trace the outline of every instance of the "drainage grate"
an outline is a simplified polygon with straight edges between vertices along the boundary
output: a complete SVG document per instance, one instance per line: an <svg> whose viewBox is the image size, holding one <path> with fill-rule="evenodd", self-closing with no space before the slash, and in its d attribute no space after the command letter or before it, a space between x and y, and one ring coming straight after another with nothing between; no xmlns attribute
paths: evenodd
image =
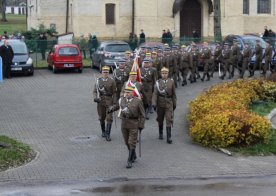
<svg viewBox="0 0 276 196"><path fill-rule="evenodd" d="M88 136L79 136L69 139L74 142L79 143L91 142L99 140L99 137L96 135L92 135Z"/></svg>

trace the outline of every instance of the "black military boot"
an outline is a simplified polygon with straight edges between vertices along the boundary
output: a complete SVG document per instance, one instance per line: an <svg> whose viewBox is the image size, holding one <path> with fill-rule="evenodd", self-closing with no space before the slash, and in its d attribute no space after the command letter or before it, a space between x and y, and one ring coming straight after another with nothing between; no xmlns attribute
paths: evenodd
<svg viewBox="0 0 276 196"><path fill-rule="evenodd" d="M208 72L207 74L207 80L205 81L210 81L210 76Z"/></svg>
<svg viewBox="0 0 276 196"><path fill-rule="evenodd" d="M129 154L127 162L126 168L132 168L132 161L131 157L132 159L132 154L134 149L130 149L129 152Z"/></svg>
<svg viewBox="0 0 276 196"><path fill-rule="evenodd" d="M161 125L159 125L159 139L162 140L163 140L163 124Z"/></svg>
<svg viewBox="0 0 276 196"><path fill-rule="evenodd" d="M182 83L182 87L183 86L187 85L187 82L185 78Z"/></svg>
<svg viewBox="0 0 276 196"><path fill-rule="evenodd" d="M201 79L202 83L205 79L206 73L204 73L202 78Z"/></svg>
<svg viewBox="0 0 276 196"><path fill-rule="evenodd" d="M105 130L105 123L101 123L102 137L106 137Z"/></svg>
<svg viewBox="0 0 276 196"><path fill-rule="evenodd" d="M135 148L132 152L131 159L132 163L134 163L135 162L137 158Z"/></svg>
<svg viewBox="0 0 276 196"><path fill-rule="evenodd" d="M149 119L149 108L148 106L145 110L145 117L148 121Z"/></svg>
<svg viewBox="0 0 276 196"><path fill-rule="evenodd" d="M224 74L218 78L220 78L220 79L224 80L225 75Z"/></svg>
<svg viewBox="0 0 276 196"><path fill-rule="evenodd" d="M111 131L112 124L108 123L107 122L106 135L106 141L111 141L110 135Z"/></svg>
<svg viewBox="0 0 276 196"><path fill-rule="evenodd" d="M167 142L168 144L172 144L171 133L171 127L166 127L167 135Z"/></svg>

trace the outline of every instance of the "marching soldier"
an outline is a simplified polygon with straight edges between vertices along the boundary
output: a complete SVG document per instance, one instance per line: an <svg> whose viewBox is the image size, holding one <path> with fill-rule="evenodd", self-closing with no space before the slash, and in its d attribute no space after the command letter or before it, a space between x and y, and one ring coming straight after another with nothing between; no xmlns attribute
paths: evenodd
<svg viewBox="0 0 276 196"><path fill-rule="evenodd" d="M114 79L111 78L107 75L109 75L110 67L108 66L103 66L102 69L102 77L96 79L96 81L93 92L94 102L98 103L97 104L97 109L101 126L102 132L102 137L106 137L106 141L111 141L110 136L111 129L113 118L112 119L112 114L108 114L108 110L115 105L117 101L116 96L116 85ZM107 122L106 127L105 126L105 121Z"/></svg>
<svg viewBox="0 0 276 196"><path fill-rule="evenodd" d="M171 49L170 48L166 48L165 51L165 57L163 59L162 67L165 67L169 69L169 78L175 79L174 80L175 84L176 82L175 78L176 76L176 62L174 57L171 53Z"/></svg>
<svg viewBox="0 0 276 196"><path fill-rule="evenodd" d="M240 78L243 78L244 76L244 74L246 70L249 66L251 60L252 54L252 49L250 48L248 43L245 43L245 45L244 49L242 53L243 57L242 62L242 68L240 74Z"/></svg>
<svg viewBox="0 0 276 196"><path fill-rule="evenodd" d="M189 70L190 67L191 69L192 62L193 60L191 55L186 49L186 45L182 45L181 48L180 66L180 72L182 76L183 80L182 85L183 86L187 85L187 81L186 80Z"/></svg>
<svg viewBox="0 0 276 196"><path fill-rule="evenodd" d="M272 49L269 43L267 41L266 44L266 48L264 54L265 64L263 66L263 73L262 73L265 78L266 76L267 69L270 70L270 65L272 57Z"/></svg>
<svg viewBox="0 0 276 196"><path fill-rule="evenodd" d="M233 40L233 46L231 48L231 69L230 67L231 78L235 77L234 76L235 68L238 68L238 65L240 53L240 49L238 45L239 41L238 43L238 40Z"/></svg>
<svg viewBox="0 0 276 196"><path fill-rule="evenodd" d="M253 66L253 69L250 68L249 71L250 73L249 77L255 76L254 75L256 68L260 68L261 66L263 53L262 52L262 48L260 44L260 41L258 40L256 40L255 51L256 58L255 63Z"/></svg>
<svg viewBox="0 0 276 196"><path fill-rule="evenodd" d="M133 63L133 59L131 59L131 52L129 51L125 51L125 53L126 67L130 70L131 70Z"/></svg>
<svg viewBox="0 0 276 196"><path fill-rule="evenodd" d="M160 79L156 82L152 99L152 104L153 108L157 111L157 120L159 127L159 139L162 140L163 138L163 122L165 117L166 119L166 125L167 139L167 143L170 144L172 143L171 134L171 130L173 123L174 111L176 107L176 96L175 87L173 79L169 79L168 77L169 73L169 69L165 67L161 69L161 71L162 79Z"/></svg>
<svg viewBox="0 0 276 196"><path fill-rule="evenodd" d="M126 67L126 63L125 59L120 59L118 63L119 63L119 67L114 70L113 75L115 80L116 86L116 93L117 101L120 97L120 94L122 90L122 88L125 82L128 80L129 76L129 72L130 72L128 68Z"/></svg>
<svg viewBox="0 0 276 196"><path fill-rule="evenodd" d="M219 67L219 63L221 62L222 52L221 46L219 41L218 43L217 41L216 45L215 52L214 50L213 62L211 69L211 72L210 77L213 77L213 75L215 71L215 69Z"/></svg>
<svg viewBox="0 0 276 196"><path fill-rule="evenodd" d="M153 60L153 66L156 67L157 74L157 78L161 78L160 72L162 67L163 59L163 53L162 49L158 49L157 53L157 57L156 58L152 58Z"/></svg>
<svg viewBox="0 0 276 196"><path fill-rule="evenodd" d="M231 63L231 52L229 48L229 44L227 43L224 44L224 49L222 50L222 54L223 70L223 74L224 75L220 76L220 79L224 80L224 76L225 77L227 72L229 72L229 76L228 79L231 79L230 65Z"/></svg>
<svg viewBox="0 0 276 196"><path fill-rule="evenodd" d="M147 102L147 104L145 104L149 107L145 108L146 115L146 119L149 119L148 114L150 112L150 108L152 104L151 105L153 89L156 79L155 72L151 66L150 68L150 59L144 59L142 68L141 69L141 74L142 84L145 94Z"/></svg>
<svg viewBox="0 0 276 196"><path fill-rule="evenodd" d="M119 107L120 109L119 116L122 120L121 124L121 128L124 140L125 143L129 151L128 156L126 168L131 168L133 163L136 159L136 150L135 152L136 147L138 132L138 131L142 131L144 127L145 117L145 113L142 100L134 96L133 93L134 88L127 85L124 89L124 96L119 99Z"/></svg>
<svg viewBox="0 0 276 196"><path fill-rule="evenodd" d="M199 54L197 48L198 47L194 44L192 44L191 54L192 58L191 70L190 81L191 83L196 82L196 76L197 72L196 74L198 67L198 62Z"/></svg>
<svg viewBox="0 0 276 196"><path fill-rule="evenodd" d="M212 54L210 49L208 47L208 42L204 42L203 44L204 44L200 54L201 58L203 61L203 71L204 69L203 77L201 79L202 83L204 81L206 76L207 76L207 81L211 80L210 79L209 70L209 65L211 58Z"/></svg>

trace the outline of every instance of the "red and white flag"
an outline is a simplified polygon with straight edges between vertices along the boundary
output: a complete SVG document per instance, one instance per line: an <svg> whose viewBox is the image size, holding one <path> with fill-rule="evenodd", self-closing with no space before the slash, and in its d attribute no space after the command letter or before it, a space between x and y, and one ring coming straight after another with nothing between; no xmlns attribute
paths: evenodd
<svg viewBox="0 0 276 196"><path fill-rule="evenodd" d="M133 65L131 71L132 72L136 72L137 74L137 81L141 83L141 73L138 62L138 56L136 56L134 60Z"/></svg>
<svg viewBox="0 0 276 196"><path fill-rule="evenodd" d="M134 88L133 92L134 96L135 96L141 99L142 98L141 95L138 90L136 86L134 85L136 84L134 84L129 80L127 84L127 86Z"/></svg>

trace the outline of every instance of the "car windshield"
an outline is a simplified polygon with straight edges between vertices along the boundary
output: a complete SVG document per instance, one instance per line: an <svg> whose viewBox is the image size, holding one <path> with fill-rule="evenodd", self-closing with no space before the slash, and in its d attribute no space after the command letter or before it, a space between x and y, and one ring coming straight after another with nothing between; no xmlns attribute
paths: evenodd
<svg viewBox="0 0 276 196"><path fill-rule="evenodd" d="M251 48L254 48L256 44L256 40L259 40L260 42L260 44L262 48L266 48L266 45L263 39L259 38L255 37L257 38L253 37L244 37L243 40L244 42L248 42Z"/></svg>
<svg viewBox="0 0 276 196"><path fill-rule="evenodd" d="M10 44L14 52L14 54L28 54L28 50L25 43L19 42L12 42L8 43Z"/></svg>
<svg viewBox="0 0 276 196"><path fill-rule="evenodd" d="M124 52L130 50L129 46L126 44L109 44L111 45L107 45L105 49L107 52Z"/></svg>
<svg viewBox="0 0 276 196"><path fill-rule="evenodd" d="M71 47L63 47L59 49L58 54L61 56L76 56L78 55L78 51L77 48Z"/></svg>

